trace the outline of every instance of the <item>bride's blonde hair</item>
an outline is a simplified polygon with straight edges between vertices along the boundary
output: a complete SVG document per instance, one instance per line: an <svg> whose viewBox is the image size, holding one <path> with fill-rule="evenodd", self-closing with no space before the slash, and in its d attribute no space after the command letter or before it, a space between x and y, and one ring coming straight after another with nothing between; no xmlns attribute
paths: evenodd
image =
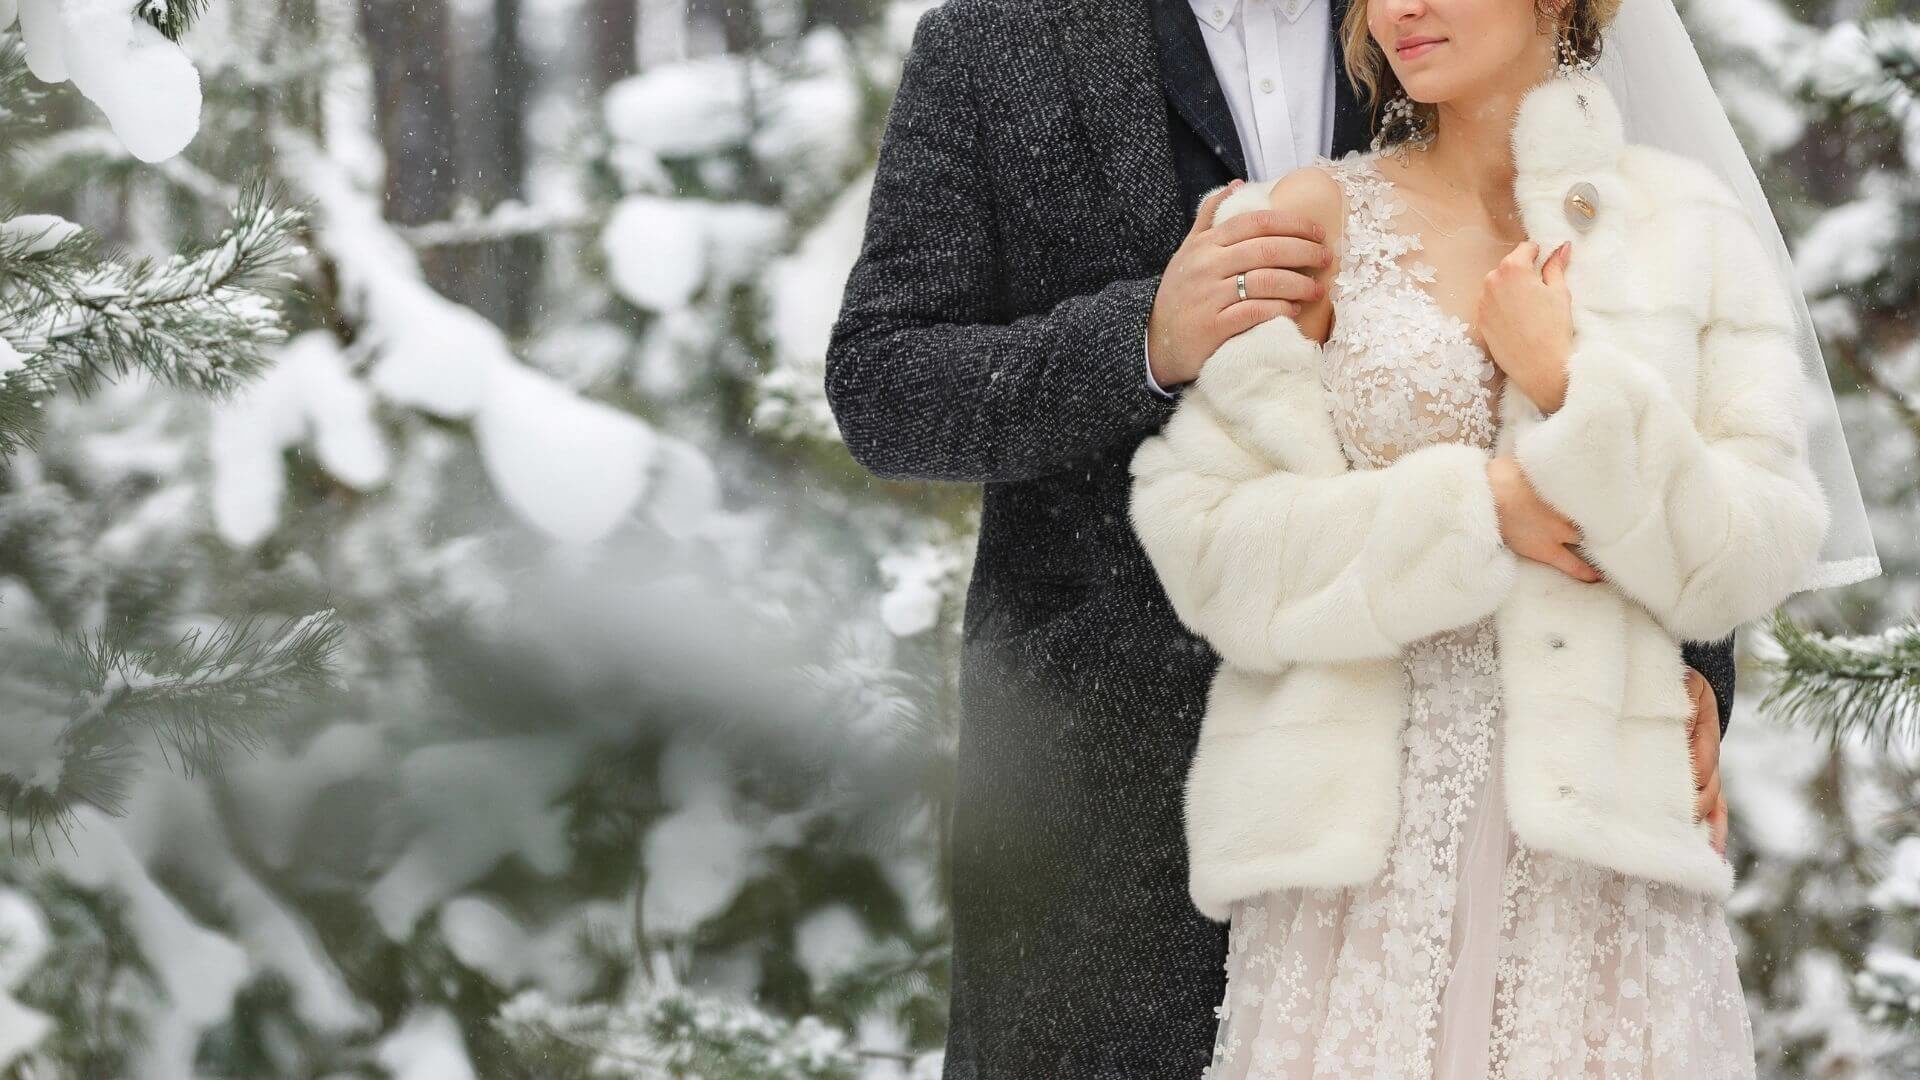
<svg viewBox="0 0 1920 1080"><path fill-rule="evenodd" d="M1388 64L1383 49L1371 38L1367 23L1367 0L1351 0L1341 28L1341 42L1349 79L1377 119L1380 104L1401 90L1399 81ZM1584 60L1598 57L1601 48L1603 31L1618 13L1622 0L1564 0L1556 4L1548 0L1534 0L1535 10L1543 25L1552 25L1557 33L1568 34L1578 57ZM1415 103L1415 108L1423 113L1432 109L1430 105Z"/></svg>

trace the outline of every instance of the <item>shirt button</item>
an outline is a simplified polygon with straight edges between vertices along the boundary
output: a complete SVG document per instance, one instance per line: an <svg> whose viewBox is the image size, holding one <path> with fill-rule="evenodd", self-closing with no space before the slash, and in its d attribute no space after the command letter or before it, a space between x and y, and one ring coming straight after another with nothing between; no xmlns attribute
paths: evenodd
<svg viewBox="0 0 1920 1080"><path fill-rule="evenodd" d="M1274 82L1270 79L1262 79L1258 87L1262 93L1271 93L1274 88Z"/></svg>
<svg viewBox="0 0 1920 1080"><path fill-rule="evenodd" d="M1223 20L1225 16L1225 12L1223 8L1219 7L1215 7L1212 12L1212 16L1214 20Z"/></svg>

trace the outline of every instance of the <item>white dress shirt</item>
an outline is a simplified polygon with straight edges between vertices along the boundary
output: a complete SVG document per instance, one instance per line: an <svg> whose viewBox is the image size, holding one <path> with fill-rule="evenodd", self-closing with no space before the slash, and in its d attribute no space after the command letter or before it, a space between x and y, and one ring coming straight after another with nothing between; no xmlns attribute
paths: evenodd
<svg viewBox="0 0 1920 1080"><path fill-rule="evenodd" d="M1200 23L1201 36L1235 124L1251 182L1275 178L1331 152L1335 97L1329 0L1188 0ZM1173 397L1154 381L1149 367L1146 380L1154 392Z"/></svg>

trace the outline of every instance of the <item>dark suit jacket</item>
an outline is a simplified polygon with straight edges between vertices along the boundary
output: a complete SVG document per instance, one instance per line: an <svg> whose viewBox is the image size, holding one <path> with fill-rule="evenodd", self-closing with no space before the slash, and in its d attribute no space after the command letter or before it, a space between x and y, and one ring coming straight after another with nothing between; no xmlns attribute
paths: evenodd
<svg viewBox="0 0 1920 1080"><path fill-rule="evenodd" d="M953 984L946 1075L951 1078L1196 1077L1208 1060L1224 984L1225 928L1202 917L1189 902L1181 813L1183 785L1217 656L1179 624L1128 523L1129 457L1174 409L1145 385L1141 342L1160 272L1188 229L1200 193L1242 172L1238 141L1186 0L950 0L921 19L883 137L862 254L849 281L827 361L826 390L848 450L880 476L984 484L977 560L966 599L952 860ZM1340 70L1334 155L1365 146L1369 125ZM1731 701L1731 668L1702 653L1688 659L1718 681L1723 704Z"/></svg>

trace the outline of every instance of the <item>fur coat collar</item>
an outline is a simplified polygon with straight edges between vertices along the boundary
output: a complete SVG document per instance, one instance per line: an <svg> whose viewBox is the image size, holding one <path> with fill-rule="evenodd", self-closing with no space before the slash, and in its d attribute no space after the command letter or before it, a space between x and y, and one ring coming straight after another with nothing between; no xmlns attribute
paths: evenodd
<svg viewBox="0 0 1920 1080"><path fill-rule="evenodd" d="M1402 665L1408 643L1493 617L1503 709L1498 739L1510 827L1525 845L1725 899L1733 876L1693 809L1682 640L1715 640L1780 603L1817 559L1828 511L1808 463L1787 297L1738 203L1711 173L1673 154L1624 142L1617 108L1598 79L1576 77L1547 81L1524 98L1513 129L1517 195L1527 233L1546 253L1569 239L1576 340L1563 407L1545 417L1509 382L1500 401L1496 453L1515 457L1542 496L1581 526L1583 552L1605 577L1591 585L1515 555L1502 543L1483 450L1462 443L1427 446L1378 469L1351 470L1336 437L1320 376L1321 348L1279 318L1228 341L1207 363L1162 433L1143 442L1132 461L1131 518L1178 616L1221 654L1184 796L1192 899L1203 914L1224 921L1234 901L1274 888L1363 884L1383 873L1398 821L1407 692ZM1225 215L1265 205L1267 185L1248 185L1221 209ZM1587 217L1568 198L1577 188L1597 210Z"/></svg>

